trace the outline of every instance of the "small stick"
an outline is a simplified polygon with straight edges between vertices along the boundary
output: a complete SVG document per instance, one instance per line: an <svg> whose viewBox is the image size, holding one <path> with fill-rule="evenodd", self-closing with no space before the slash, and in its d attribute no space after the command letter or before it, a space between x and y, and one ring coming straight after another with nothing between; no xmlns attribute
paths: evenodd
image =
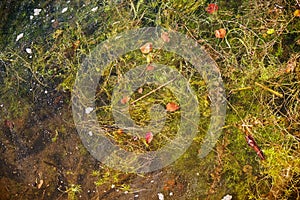
<svg viewBox="0 0 300 200"><path fill-rule="evenodd" d="M230 93L239 92L237 91L249 90L253 88L249 86L250 87L245 87L234 89L231 90Z"/></svg>
<svg viewBox="0 0 300 200"><path fill-rule="evenodd" d="M283 95L282 94L271 89L259 83L255 82L255 86L256 85L268 91L277 96L281 98L283 98Z"/></svg>
<svg viewBox="0 0 300 200"><path fill-rule="evenodd" d="M165 86L174 81L176 78L173 79L160 86L155 89L144 95L132 102L131 101L131 105L146 97L160 89Z"/></svg>

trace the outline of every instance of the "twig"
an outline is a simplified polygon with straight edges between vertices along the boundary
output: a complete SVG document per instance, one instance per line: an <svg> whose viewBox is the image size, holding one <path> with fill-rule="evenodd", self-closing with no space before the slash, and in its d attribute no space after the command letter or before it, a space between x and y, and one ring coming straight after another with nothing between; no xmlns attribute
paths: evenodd
<svg viewBox="0 0 300 200"><path fill-rule="evenodd" d="M144 95L132 102L131 101L131 105L132 105L142 99L146 97L160 89L165 86L174 81L176 78L173 78L173 79L160 86L155 89Z"/></svg>
<svg viewBox="0 0 300 200"><path fill-rule="evenodd" d="M256 85L268 91L277 96L281 98L283 98L283 95L282 94L271 89L259 83L255 82L255 86Z"/></svg>

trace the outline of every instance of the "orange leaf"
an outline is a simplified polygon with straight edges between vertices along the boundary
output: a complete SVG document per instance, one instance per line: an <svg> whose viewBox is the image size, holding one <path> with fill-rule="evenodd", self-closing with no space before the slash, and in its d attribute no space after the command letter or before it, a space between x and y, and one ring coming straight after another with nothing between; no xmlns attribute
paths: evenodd
<svg viewBox="0 0 300 200"><path fill-rule="evenodd" d="M215 31L215 34L216 38L224 38L226 34L226 30L222 28L220 29Z"/></svg>
<svg viewBox="0 0 300 200"><path fill-rule="evenodd" d="M296 17L300 17L300 10L298 9L294 11L294 16Z"/></svg>
<svg viewBox="0 0 300 200"><path fill-rule="evenodd" d="M144 54L146 54L152 51L153 49L153 44L150 42L149 42L145 44L141 47L140 48L141 52Z"/></svg>
<svg viewBox="0 0 300 200"><path fill-rule="evenodd" d="M179 105L173 102L171 102L166 105L166 110L172 112L178 110L180 108Z"/></svg>

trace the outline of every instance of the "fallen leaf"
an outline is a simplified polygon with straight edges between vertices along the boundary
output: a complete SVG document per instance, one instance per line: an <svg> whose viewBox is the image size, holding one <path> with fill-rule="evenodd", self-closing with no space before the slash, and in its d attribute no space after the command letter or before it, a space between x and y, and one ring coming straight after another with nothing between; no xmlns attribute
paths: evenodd
<svg viewBox="0 0 300 200"><path fill-rule="evenodd" d="M153 44L150 42L149 42L145 44L141 47L140 48L141 52L144 54L146 54L152 51L153 49Z"/></svg>
<svg viewBox="0 0 300 200"><path fill-rule="evenodd" d="M298 9L294 11L294 16L296 17L300 17L300 10Z"/></svg>
<svg viewBox="0 0 300 200"><path fill-rule="evenodd" d="M166 110L172 112L178 110L180 108L179 105L173 102L171 102L166 105Z"/></svg>
<svg viewBox="0 0 300 200"><path fill-rule="evenodd" d="M211 3L213 4L209 4L207 8L205 10L210 14L211 14L217 11L218 9L218 5L216 4Z"/></svg>
<svg viewBox="0 0 300 200"><path fill-rule="evenodd" d="M224 38L226 34L226 30L222 28L220 29L215 31L215 34L216 38Z"/></svg>
<svg viewBox="0 0 300 200"><path fill-rule="evenodd" d="M161 35L161 37L163 41L168 43L169 41L170 43L169 33L167 32L162 32Z"/></svg>
<svg viewBox="0 0 300 200"><path fill-rule="evenodd" d="M128 96L124 96L121 100L120 102L123 104L125 104L129 101L129 97Z"/></svg>
<svg viewBox="0 0 300 200"><path fill-rule="evenodd" d="M151 132L147 132L145 137L147 145L148 144L153 140L153 133Z"/></svg>

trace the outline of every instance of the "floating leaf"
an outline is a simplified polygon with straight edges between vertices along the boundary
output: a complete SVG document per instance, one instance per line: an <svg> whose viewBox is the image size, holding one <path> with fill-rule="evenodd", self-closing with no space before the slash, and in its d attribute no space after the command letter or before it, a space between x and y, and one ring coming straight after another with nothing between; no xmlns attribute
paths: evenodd
<svg viewBox="0 0 300 200"><path fill-rule="evenodd" d="M147 144L149 144L153 139L153 133L151 132L147 132L145 138Z"/></svg>
<svg viewBox="0 0 300 200"><path fill-rule="evenodd" d="M161 35L161 37L163 41L168 43L169 41L170 43L169 33L167 32L162 32Z"/></svg>
<svg viewBox="0 0 300 200"><path fill-rule="evenodd" d="M171 102L166 105L166 110L172 112L178 110L180 108L179 105L173 102Z"/></svg>
<svg viewBox="0 0 300 200"><path fill-rule="evenodd" d="M218 5L216 4L211 3L213 4L209 4L207 8L205 10L210 14L211 14L217 11L218 9Z"/></svg>
<svg viewBox="0 0 300 200"><path fill-rule="evenodd" d="M215 34L216 38L224 38L226 34L226 30L222 28L220 29L215 31Z"/></svg>
<svg viewBox="0 0 300 200"><path fill-rule="evenodd" d="M153 44L150 42L149 42L145 44L141 47L140 48L141 52L144 54L146 54L152 51L153 49Z"/></svg>

